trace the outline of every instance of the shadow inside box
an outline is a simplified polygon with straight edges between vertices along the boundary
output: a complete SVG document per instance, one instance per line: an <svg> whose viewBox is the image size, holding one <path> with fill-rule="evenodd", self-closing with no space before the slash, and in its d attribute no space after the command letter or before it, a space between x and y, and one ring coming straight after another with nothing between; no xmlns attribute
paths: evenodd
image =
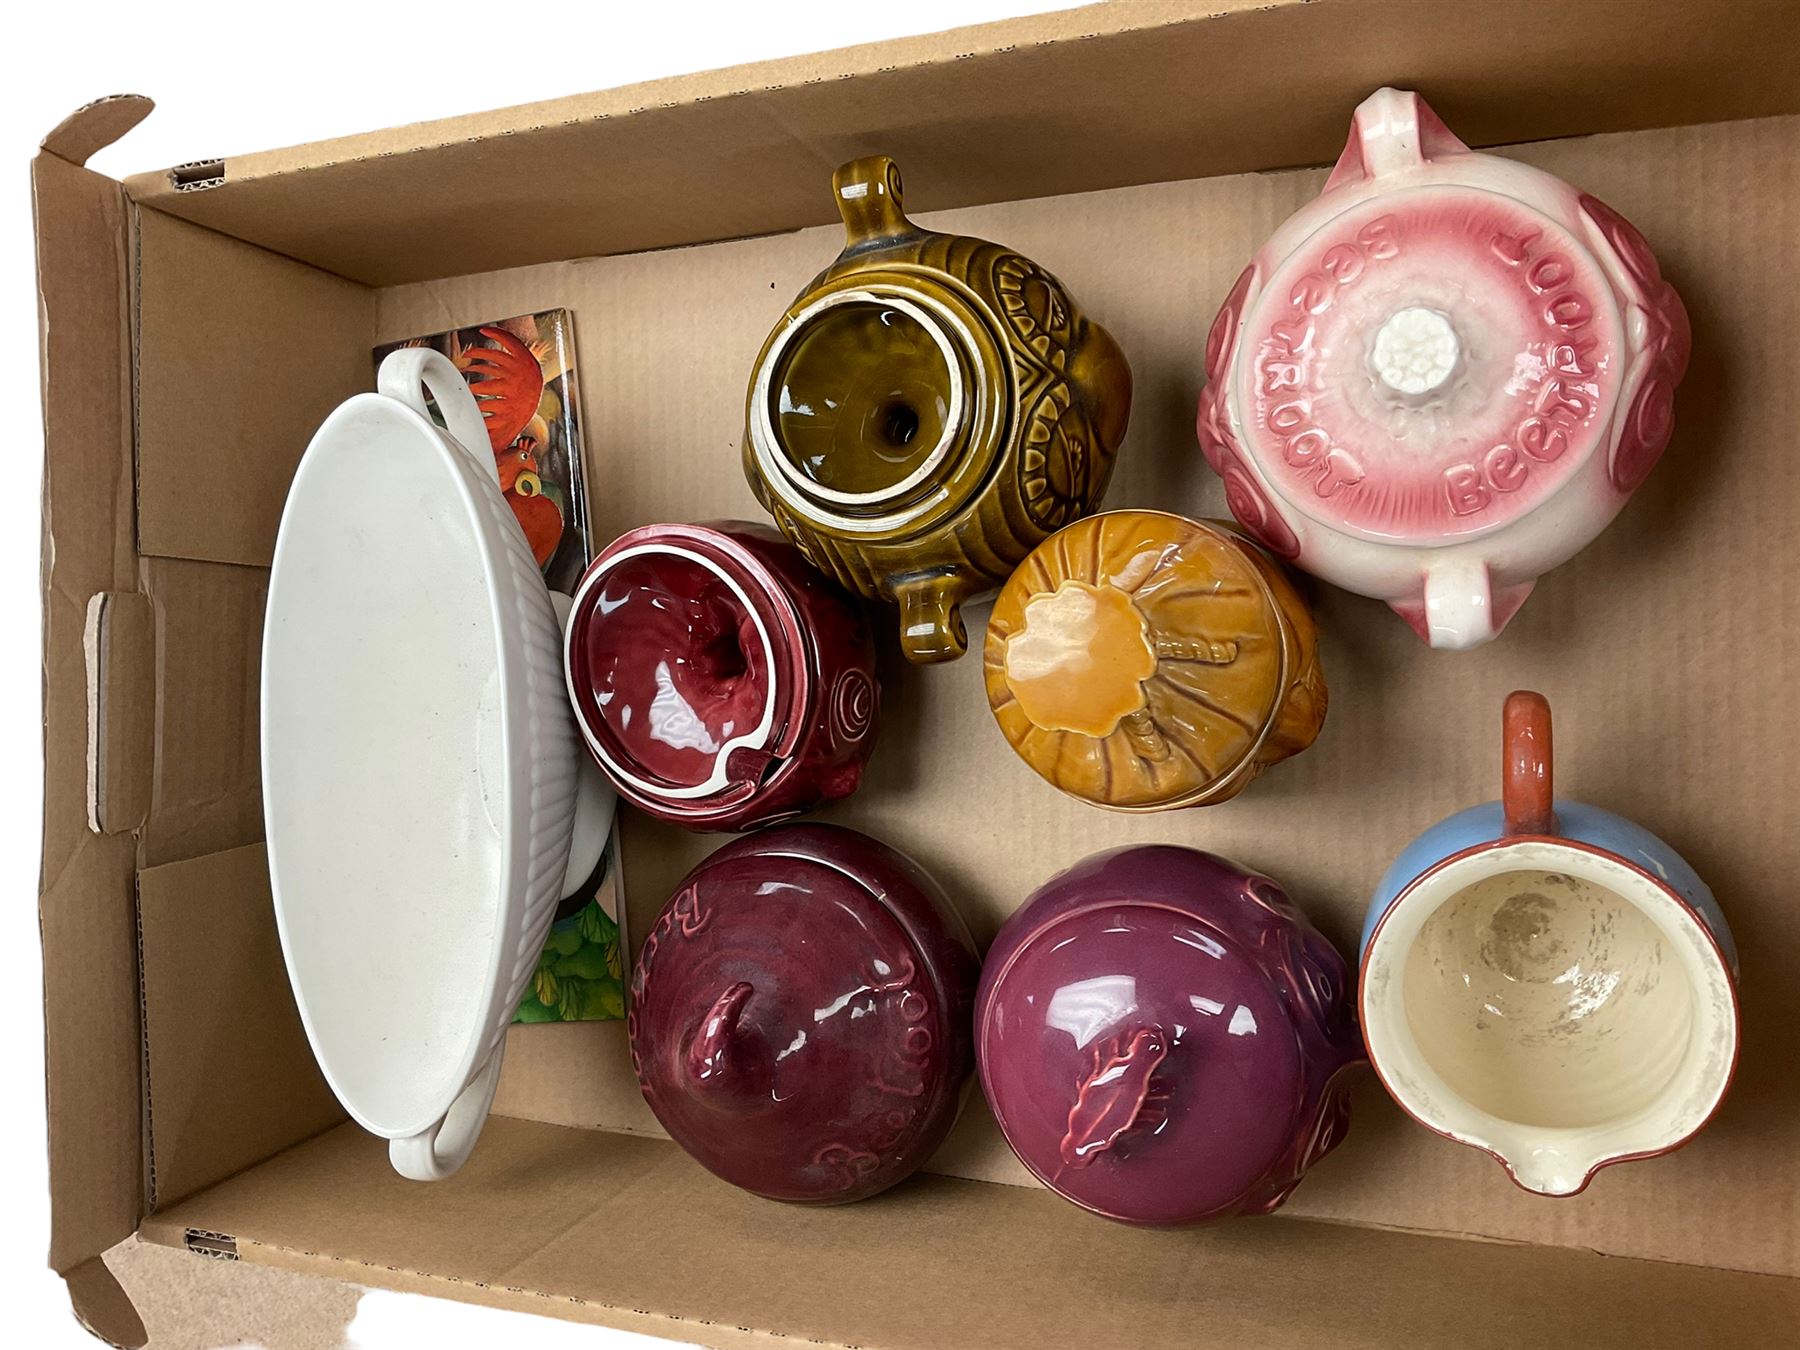
<svg viewBox="0 0 1800 1350"><path fill-rule="evenodd" d="M1140 380L1134 396L1132 428L1115 466L1113 481L1101 509L1160 509L1200 518L1226 516L1222 484L1204 460L1194 427L1202 380L1196 372L1157 370L1156 378Z"/></svg>
<svg viewBox="0 0 1800 1350"><path fill-rule="evenodd" d="M1628 527L1619 546L1665 544L1673 533L1693 528L1696 517L1728 488L1717 470L1720 449L1729 454L1731 447L1712 429L1731 425L1735 394L1732 363L1718 317L1703 290L1683 290L1683 277L1669 277L1685 298L1694 340L1688 369L1674 396L1674 431L1660 460L1634 495L1621 523Z"/></svg>

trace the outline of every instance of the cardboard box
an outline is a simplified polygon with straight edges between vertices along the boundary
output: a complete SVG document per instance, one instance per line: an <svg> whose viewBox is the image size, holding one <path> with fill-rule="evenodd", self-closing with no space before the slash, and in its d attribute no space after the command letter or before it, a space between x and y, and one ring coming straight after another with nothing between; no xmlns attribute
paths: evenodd
<svg viewBox="0 0 1800 1350"><path fill-rule="evenodd" d="M1800 775L1800 590L1788 545L1800 520L1800 251L1800 10L1782 0L1713 5L1512 0L1498 10L1409 0L1114 5L705 75L112 181L81 166L149 111L144 99L104 99L55 129L35 165L48 450L44 505L46 797L43 892L54 1264L88 1326L120 1345L142 1342L142 1324L99 1256L128 1234L199 1253L736 1347L783 1341L844 1347L1270 1345L1792 1345L1800 1312L1800 1084L1782 1040L1800 1020L1800 833L1792 828ZM898 156L925 222L999 238L1043 262L1118 336L1138 375L1131 431L1109 503L1224 513L1192 435L1205 329L1249 252L1323 177L1344 136L1355 102L1383 82L1419 87L1460 135L1575 179L1641 225L1691 309L1696 348L1667 458L1604 538L1546 580L1502 641L1463 657L1429 652L1379 604L1316 587L1333 708L1320 743L1229 805L1166 817L1114 817L1060 797L1011 756L984 709L977 661L890 673L882 743L862 793L830 814L912 851L954 890L983 940L1039 880L1096 847L1152 838L1208 846L1275 874L1346 950L1378 871L1426 823L1496 791L1498 702L1515 685L1542 687L1559 710L1560 785L1664 834L1712 881L1744 951L1742 1069L1722 1115L1685 1151L1604 1172L1583 1197L1554 1203L1515 1191L1492 1161L1407 1123L1370 1079L1350 1135L1278 1217L1190 1234L1109 1226L1028 1185L977 1099L926 1177L844 1210L783 1208L725 1188L659 1135L633 1087L618 1024L516 1027L496 1115L461 1176L422 1187L392 1174L382 1144L347 1124L314 1069L281 971L260 842L256 686L265 574L289 474L322 415L367 383L370 346L420 330L561 305L578 314L596 535L652 520L757 514L736 465L748 364L783 305L838 249L827 177L836 162L878 149ZM630 817L624 831L632 932L643 933L675 879L714 843Z"/></svg>

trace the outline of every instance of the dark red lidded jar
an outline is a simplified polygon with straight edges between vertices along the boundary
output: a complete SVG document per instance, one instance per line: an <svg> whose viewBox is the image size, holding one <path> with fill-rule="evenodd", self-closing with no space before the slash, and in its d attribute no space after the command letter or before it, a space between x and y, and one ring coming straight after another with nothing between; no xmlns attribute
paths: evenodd
<svg viewBox="0 0 1800 1350"><path fill-rule="evenodd" d="M850 1202L878 1193L912 1173L943 1141L957 1118L972 1074L971 1014L980 964L968 929L934 881L906 856L867 836L835 825L792 824L758 832L717 849L683 880L644 942L634 973L628 1028L633 1065L646 1100L665 1130L693 1157L722 1179L770 1199L823 1204Z"/></svg>
<svg viewBox="0 0 1800 1350"><path fill-rule="evenodd" d="M577 588L565 639L565 672L585 743L624 799L657 818L699 830L746 830L794 816L855 791L873 747L879 698L871 633L860 604L811 567L797 549L769 527L728 520L709 524L657 524L630 531L613 542L593 561Z"/></svg>

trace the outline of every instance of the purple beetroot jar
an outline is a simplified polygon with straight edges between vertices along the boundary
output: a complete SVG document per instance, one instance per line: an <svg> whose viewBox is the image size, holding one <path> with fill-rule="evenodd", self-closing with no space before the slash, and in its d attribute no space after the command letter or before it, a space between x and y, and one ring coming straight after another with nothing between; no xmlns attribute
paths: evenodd
<svg viewBox="0 0 1800 1350"><path fill-rule="evenodd" d="M1084 1208L1118 1221L1147 1226L1191 1225L1276 1210L1310 1167L1342 1139L1347 1129L1350 1079L1364 1060L1346 963L1272 881L1209 853L1155 844L1094 854L1046 883L1004 925L986 959L976 1005L976 1046L982 1085L1002 1131L1018 1157L1046 1185Z"/></svg>

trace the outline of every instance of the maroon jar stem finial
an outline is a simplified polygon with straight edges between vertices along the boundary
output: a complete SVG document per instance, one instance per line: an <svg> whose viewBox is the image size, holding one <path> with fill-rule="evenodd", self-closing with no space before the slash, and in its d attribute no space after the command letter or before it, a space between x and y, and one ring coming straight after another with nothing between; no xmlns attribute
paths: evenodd
<svg viewBox="0 0 1800 1350"><path fill-rule="evenodd" d="M755 992L751 983L740 981L727 988L714 1002L698 1024L686 1050L685 1065L688 1084L701 1098L735 1096L757 1091L743 1047L734 1044L745 1006Z"/></svg>
<svg viewBox="0 0 1800 1350"><path fill-rule="evenodd" d="M973 938L937 884L906 856L864 835L837 826L790 824L760 831L717 850L681 882L643 943L634 972L629 1049L647 1104L671 1138L714 1174L762 1196L801 1203L839 1204L872 1195L907 1176L933 1155L956 1121L973 1061L971 1014L979 967Z"/></svg>

